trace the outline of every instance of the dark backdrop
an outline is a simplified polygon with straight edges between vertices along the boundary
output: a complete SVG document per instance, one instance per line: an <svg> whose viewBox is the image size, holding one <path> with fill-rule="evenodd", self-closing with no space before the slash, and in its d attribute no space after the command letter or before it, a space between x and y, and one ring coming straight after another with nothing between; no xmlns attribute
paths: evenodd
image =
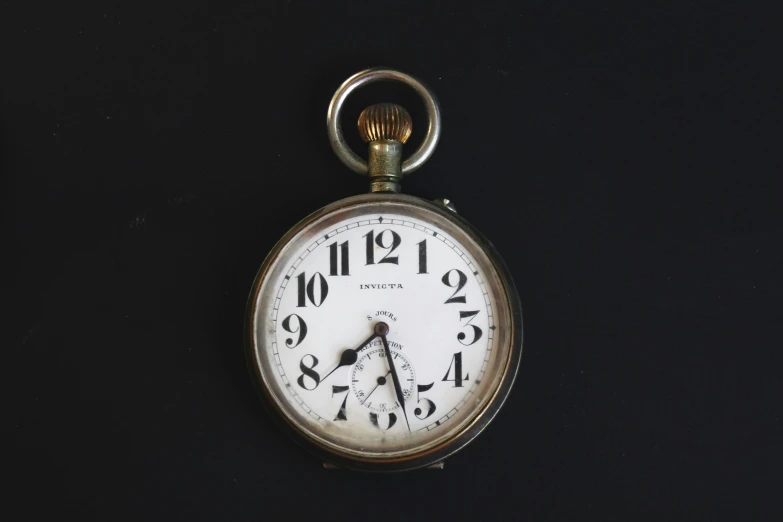
<svg viewBox="0 0 783 522"><path fill-rule="evenodd" d="M690 2L651 9L603 3L577 7L568 2L500 3L470 10L453 3L384 2L340 7L330 2L4 2L0 7L1 42L3 229L2 427L4 435L4 519L154 520L261 520L285 508L285 519L484 519L485 508L496 518L528 520L775 520L783 467L781 218L781 92L774 16L749 9L698 8ZM337 85L356 71L382 63L417 75L439 95L445 120L441 144L431 162L404 183L404 192L428 198L445 196L500 249L513 273L524 305L525 346L520 374L507 405L485 434L438 471L378 477L325 470L277 430L254 394L242 354L244 304L254 273L275 241L300 218L324 204L365 190L365 181L345 169L330 151L325 134L325 109ZM403 101L422 129L422 106L404 87L369 88L348 107L350 120L369 101Z"/></svg>

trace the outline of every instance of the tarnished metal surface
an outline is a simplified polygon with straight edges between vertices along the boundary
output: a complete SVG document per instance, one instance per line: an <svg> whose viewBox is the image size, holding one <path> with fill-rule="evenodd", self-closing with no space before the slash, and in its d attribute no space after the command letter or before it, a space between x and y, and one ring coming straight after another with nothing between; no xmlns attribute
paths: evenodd
<svg viewBox="0 0 783 522"><path fill-rule="evenodd" d="M371 192L387 191L400 192L400 182L402 178L401 165L402 152L403 146L402 142L388 139L383 139L370 142L369 147L368 175L371 181Z"/></svg>

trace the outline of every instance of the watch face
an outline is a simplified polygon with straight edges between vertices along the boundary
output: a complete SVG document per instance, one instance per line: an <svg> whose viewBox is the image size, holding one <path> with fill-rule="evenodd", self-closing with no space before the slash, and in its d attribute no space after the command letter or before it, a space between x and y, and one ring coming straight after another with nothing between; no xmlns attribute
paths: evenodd
<svg viewBox="0 0 783 522"><path fill-rule="evenodd" d="M312 216L285 238L263 266L249 303L249 360L260 385L276 411L305 439L339 457L367 461L411 459L455 441L478 421L497 397L501 384L513 378L514 331L511 286L477 239L457 220L409 197L364 196Z"/></svg>

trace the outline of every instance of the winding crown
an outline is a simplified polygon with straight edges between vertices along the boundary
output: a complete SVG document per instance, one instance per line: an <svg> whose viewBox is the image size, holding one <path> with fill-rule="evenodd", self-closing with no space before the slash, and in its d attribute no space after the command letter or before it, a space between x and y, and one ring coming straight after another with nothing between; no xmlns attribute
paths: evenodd
<svg viewBox="0 0 783 522"><path fill-rule="evenodd" d="M365 142L370 142L380 140L393 140L405 143L410 137L412 130L412 121L408 111L399 105L388 103L380 103L369 106L360 114L358 122L359 133Z"/></svg>

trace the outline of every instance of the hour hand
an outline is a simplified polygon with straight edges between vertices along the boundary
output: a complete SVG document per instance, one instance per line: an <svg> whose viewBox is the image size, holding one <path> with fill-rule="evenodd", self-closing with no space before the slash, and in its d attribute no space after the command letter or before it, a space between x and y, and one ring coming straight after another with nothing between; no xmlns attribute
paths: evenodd
<svg viewBox="0 0 783 522"><path fill-rule="evenodd" d="M325 380L331 374L338 369L342 367L351 365L355 363L358 357L357 350L353 349L347 349L342 352L338 365L322 378L321 377L321 381Z"/></svg>
<svg viewBox="0 0 783 522"><path fill-rule="evenodd" d="M342 352L337 366L319 380L322 381L338 369L345 366L353 365L358 360L358 352L364 348L378 336L378 325L382 324L387 328L383 331L388 331L388 327L383 323L379 323L375 327L373 334L363 342L355 349L347 349Z"/></svg>

